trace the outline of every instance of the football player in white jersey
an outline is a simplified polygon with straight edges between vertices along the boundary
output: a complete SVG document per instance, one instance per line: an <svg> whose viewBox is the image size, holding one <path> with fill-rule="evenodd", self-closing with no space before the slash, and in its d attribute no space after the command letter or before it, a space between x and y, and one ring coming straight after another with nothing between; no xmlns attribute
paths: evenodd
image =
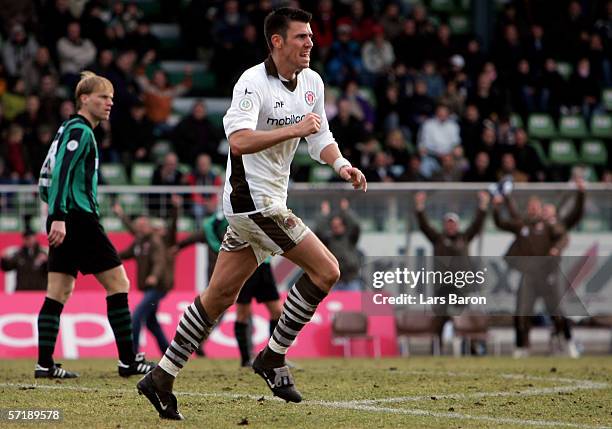
<svg viewBox="0 0 612 429"><path fill-rule="evenodd" d="M323 106L323 82L317 73L309 69L312 46L311 13L291 8L279 8L266 17L264 29L270 55L266 61L244 72L235 86L231 106L224 118L224 127L230 144L223 207L229 224L209 286L187 309L180 320L174 339L156 368L138 383L138 390L148 398L163 418L182 419L172 390L174 380L193 352L209 334L219 316L234 303L243 284L269 254L281 254L301 267L305 273L290 290L277 326L267 345L253 361L253 370L266 381L274 395L291 402L301 402L301 396L285 363L285 354L305 324L309 322L319 304L337 281L340 274L337 260L303 222L285 207L290 164L301 138L306 138L310 155L316 160L329 165L356 189L365 191L367 186L364 175L343 157L329 129Z"/></svg>

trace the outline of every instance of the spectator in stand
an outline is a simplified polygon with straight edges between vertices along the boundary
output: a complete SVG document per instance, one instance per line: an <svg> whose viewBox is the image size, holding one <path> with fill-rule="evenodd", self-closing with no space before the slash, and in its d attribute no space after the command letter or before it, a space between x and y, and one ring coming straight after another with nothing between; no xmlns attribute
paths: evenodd
<svg viewBox="0 0 612 429"><path fill-rule="evenodd" d="M347 25L351 28L351 34L350 32L351 39L360 44L372 39L376 22L366 13L363 0L355 0L351 2L350 10L350 14L339 19L337 24L338 26Z"/></svg>
<svg viewBox="0 0 612 429"><path fill-rule="evenodd" d="M23 232L23 243L21 247L11 254L5 253L0 260L0 265L3 271L16 271L16 280L15 291L45 291L47 286L47 253L38 242L36 234L28 225Z"/></svg>
<svg viewBox="0 0 612 429"><path fill-rule="evenodd" d="M338 213L331 213L328 201L323 201L321 208L321 214L318 219L315 229L315 233L338 260L340 272L340 280L334 285L335 290L354 291L358 291L362 289L362 283L360 277L360 268L363 257L361 252L356 248L360 237L360 228L357 218L349 206L348 199L342 199L340 203L341 209Z"/></svg>
<svg viewBox="0 0 612 429"><path fill-rule="evenodd" d="M212 163L211 158L208 154L203 153L198 155L195 163L195 167L192 172L187 175L185 180L188 185L195 186L222 186L222 178L211 170ZM191 210L197 225L201 225L203 219L217 210L218 200L217 194L205 194L193 193L190 200Z"/></svg>
<svg viewBox="0 0 612 429"><path fill-rule="evenodd" d="M399 5L394 2L388 2L385 6L382 14L379 20L380 25L383 27L386 40L394 41L402 32L403 30L404 19L401 14Z"/></svg>
<svg viewBox="0 0 612 429"><path fill-rule="evenodd" d="M109 76L112 71L114 60L115 60L113 51L110 49L103 49L98 52L97 59L95 63L91 68L95 73L101 76Z"/></svg>
<svg viewBox="0 0 612 429"><path fill-rule="evenodd" d="M52 76L57 79L59 75L55 67L51 61L50 54L48 48L44 46L40 46L37 50L34 58L26 62L23 66L22 72L27 94L38 94L40 90L40 86L43 76L48 75Z"/></svg>
<svg viewBox="0 0 612 429"><path fill-rule="evenodd" d="M516 70L514 72L510 77L509 88L511 95L512 105L514 109L521 117L526 118L528 114L535 111L536 103L536 79L531 71L529 62L525 59L521 59L518 63Z"/></svg>
<svg viewBox="0 0 612 429"><path fill-rule="evenodd" d="M557 70L557 64L555 60L549 57L545 60L543 73L538 82L538 107L541 111L550 113L556 120L560 116L560 106L565 102L566 86L566 82Z"/></svg>
<svg viewBox="0 0 612 429"><path fill-rule="evenodd" d="M515 145L516 135L516 127L512 124L511 119L507 114L501 114L495 124L496 128L496 137L498 145L507 149L507 148Z"/></svg>
<svg viewBox="0 0 612 429"><path fill-rule="evenodd" d="M204 101L199 100L194 103L191 113L183 118L173 130L172 139L175 150L180 160L191 163L195 161L198 154L204 153L209 155L213 162L217 163L221 163L225 160L218 152L218 147L221 139L221 135L210 122L207 115L207 109Z"/></svg>
<svg viewBox="0 0 612 429"><path fill-rule="evenodd" d="M313 52L319 60L324 61L327 59L328 53L333 43L336 30L336 20L333 8L333 4L332 0L320 0L317 7L319 13L313 14L311 25L315 42Z"/></svg>
<svg viewBox="0 0 612 429"><path fill-rule="evenodd" d="M160 69L154 71L150 81L143 72L137 76L137 80L143 92L143 100L147 116L157 129L157 132L162 135L170 131L167 122L172 110L172 103L174 98L182 95L188 92L191 87L192 82L191 67L185 67L185 80L174 87L168 83L168 77L164 71Z"/></svg>
<svg viewBox="0 0 612 429"><path fill-rule="evenodd" d="M416 135L423 124L435 111L435 101L427 95L427 83L423 80L417 79L414 84L414 91L411 97L408 97L405 101L406 105L407 121L412 135Z"/></svg>
<svg viewBox="0 0 612 429"><path fill-rule="evenodd" d="M481 50L481 45L478 39L472 38L467 42L466 51L463 55L465 62L465 70L471 82L476 82L480 73L484 67L485 61L485 56Z"/></svg>
<svg viewBox="0 0 612 429"><path fill-rule="evenodd" d="M425 121L422 126L419 135L419 150L423 156L422 169L422 174L426 177L430 177L440 169L440 158L445 155L452 153L453 149L461 143L459 128L455 120L449 117L450 113L449 107L440 103L436 108L434 117Z"/></svg>
<svg viewBox="0 0 612 429"><path fill-rule="evenodd" d="M59 114L60 106L62 101L59 95L60 91L57 84L57 78L51 75L45 75L41 78L39 94L40 104L40 116L41 122L56 125L54 124L59 124Z"/></svg>
<svg viewBox="0 0 612 429"><path fill-rule="evenodd" d="M107 77L112 83L114 88L114 104L111 116L111 124L114 126L127 118L129 114L129 108L138 96L138 86L134 78L134 67L137 57L136 53L132 50L117 53L115 62L110 71Z"/></svg>
<svg viewBox="0 0 612 429"><path fill-rule="evenodd" d="M431 181L438 182L456 182L461 181L465 171L461 164L455 160L455 157L451 153L440 156L440 167L431 177Z"/></svg>
<svg viewBox="0 0 612 429"><path fill-rule="evenodd" d="M586 18L583 13L581 2L574 0L568 4L567 14L562 21L561 44L563 48L560 53L564 59L573 62L578 61L582 50L582 38L584 34L588 33L589 26Z"/></svg>
<svg viewBox="0 0 612 429"><path fill-rule="evenodd" d="M16 117L14 122L20 126L23 130L25 140L30 140L34 137L41 122L40 119L40 100L38 96L34 95L29 95L26 100L26 110Z"/></svg>
<svg viewBox="0 0 612 429"><path fill-rule="evenodd" d="M395 177L392 170L392 163L393 161L390 155L384 151L378 151L373 156L373 158L368 167L362 170L368 182L385 182L390 183L395 181Z"/></svg>
<svg viewBox="0 0 612 429"><path fill-rule="evenodd" d="M38 49L38 45L34 37L28 35L21 24L14 24L10 31L9 39L2 47L2 58L5 68L6 73L11 77L16 77L22 75L25 66L34 60L36 53Z"/></svg>
<svg viewBox="0 0 612 429"><path fill-rule="evenodd" d="M402 182L422 182L428 180L420 173L421 167L421 162L420 158L418 154L413 154L410 158L405 170L402 175L397 178L397 181Z"/></svg>
<svg viewBox="0 0 612 429"><path fill-rule="evenodd" d="M438 70L445 71L449 68L449 60L455 52L455 49L451 40L451 31L449 25L445 23L441 23L438 27L435 36L429 45L428 55L434 62L437 66Z"/></svg>
<svg viewBox="0 0 612 429"><path fill-rule="evenodd" d="M147 54L152 55L156 55L160 47L160 41L156 36L151 33L149 21L144 20L140 20L137 25L136 29L126 37L126 46L130 49L136 51L138 58L142 59Z"/></svg>
<svg viewBox="0 0 612 429"><path fill-rule="evenodd" d="M144 105L140 100L136 100L131 106L129 111L129 115L125 120L121 122L115 133L114 138L115 145L119 153L122 161L126 166L131 166L132 162L147 162L150 154L149 152L155 141L152 122L146 117L146 113Z"/></svg>
<svg viewBox="0 0 612 429"><path fill-rule="evenodd" d="M102 121L98 127L94 130L94 134L97 144L98 152L99 163L119 163L121 159L115 140L113 139L111 125L109 121Z"/></svg>
<svg viewBox="0 0 612 429"><path fill-rule="evenodd" d="M343 97L348 100L351 105L351 111L354 116L361 121L363 121L363 126L368 132L372 132L375 119L375 114L374 109L370 102L360 94L359 86L356 80L350 79L345 83Z"/></svg>
<svg viewBox="0 0 612 429"><path fill-rule="evenodd" d="M466 94L459 90L458 83L454 80L449 80L446 85L446 90L444 94L440 97L440 102L448 106L452 114L458 117L462 116L465 106L466 98Z"/></svg>
<svg viewBox="0 0 612 429"><path fill-rule="evenodd" d="M25 87L24 80L19 78L15 80L11 88L2 95L2 101L4 116L8 121L12 121L21 113L25 111L26 104Z"/></svg>
<svg viewBox="0 0 612 429"><path fill-rule="evenodd" d="M178 169L178 159L175 153L171 152L166 154L162 163L156 169L153 174L151 185L156 186L178 186L184 184L183 175ZM149 204L149 215L157 217L164 217L170 212L171 206L171 194L151 194Z"/></svg>
<svg viewBox="0 0 612 429"><path fill-rule="evenodd" d="M7 160L7 170L11 178L22 183L31 183L33 180L31 165L28 152L23 141L24 135L23 129L18 124L11 124L8 129L5 141L2 145L1 153L3 159Z"/></svg>
<svg viewBox="0 0 612 429"><path fill-rule="evenodd" d="M329 122L329 127L342 153L349 161L355 165L359 165L359 157L356 145L363 140L366 134L363 124L352 112L352 106L349 100L345 98L341 98L338 102L338 113L336 117Z"/></svg>
<svg viewBox="0 0 612 429"><path fill-rule="evenodd" d="M425 61L422 71L418 78L426 82L427 86L427 95L431 98L435 100L439 98L443 95L445 86L444 81L441 75L437 72L435 63L432 61Z"/></svg>
<svg viewBox="0 0 612 429"><path fill-rule="evenodd" d="M413 19L406 19L403 24L402 31L394 40L392 40L397 60L410 69L417 69L421 67L425 54L425 44L423 38L417 34L417 30L415 22Z"/></svg>
<svg viewBox="0 0 612 429"><path fill-rule="evenodd" d="M42 21L43 25L43 39L46 45L50 49L51 56L56 61L58 57L57 52L57 42L66 34L66 30L70 22L72 22L75 18L69 9L70 0L46 1L42 15L45 19Z"/></svg>
<svg viewBox="0 0 612 429"><path fill-rule="evenodd" d="M221 16L217 17L215 25L213 27L213 36L215 39L217 49L230 50L238 44L242 38L244 26L247 24L247 18L240 12L239 3L237 0L226 0L223 5L223 12Z"/></svg>
<svg viewBox="0 0 612 429"><path fill-rule="evenodd" d="M65 100L61 102L59 110L59 119L60 123L65 121L69 119L70 117L76 113L75 105L73 101L71 100Z"/></svg>
<svg viewBox="0 0 612 429"><path fill-rule="evenodd" d="M550 50L548 46L548 40L546 39L542 25L536 23L531 26L530 33L525 48L525 53L531 67L535 75L542 73L545 61L548 57L550 53Z"/></svg>
<svg viewBox="0 0 612 429"><path fill-rule="evenodd" d="M385 144L385 149L392 158L392 168L397 169L397 173L395 175L397 176L402 175L410 160L411 152L403 133L400 129L393 129L388 132Z"/></svg>
<svg viewBox="0 0 612 429"><path fill-rule="evenodd" d="M518 170L528 173L530 181L544 181L546 177L545 168L538 154L534 148L528 144L528 136L524 129L518 128L515 132L515 144L512 151L516 162L516 166Z"/></svg>
<svg viewBox="0 0 612 429"><path fill-rule="evenodd" d="M599 34L591 34L590 43L588 54L588 58L591 65L591 69L595 80L602 83L603 86L608 87L612 85L612 62L610 59L610 50L605 48L602 38ZM608 46L610 41L612 41L612 34L609 35Z"/></svg>
<svg viewBox="0 0 612 429"><path fill-rule="evenodd" d="M587 123L590 118L599 101L601 90L599 84L595 79L591 72L590 63L587 58L582 58L578 63L576 69L570 78L568 88L569 92L568 97L570 109L575 112L581 112L584 116Z"/></svg>
<svg viewBox="0 0 612 429"><path fill-rule="evenodd" d="M504 104L496 86L492 85L496 78L496 74L495 67L490 63L486 63L482 72L478 77L476 85L472 90L468 97L468 103L476 105L483 119L489 118L492 113L497 113L504 105Z"/></svg>
<svg viewBox="0 0 612 429"><path fill-rule="evenodd" d="M360 47L358 43L351 38L351 28L349 24L346 23L338 25L337 30L338 34L336 39L330 48L329 57L326 67L327 77L328 84L333 85L340 86L347 80L351 78L356 79L360 76L363 66L361 59Z"/></svg>
<svg viewBox="0 0 612 429"><path fill-rule="evenodd" d="M80 19L83 37L92 41L95 46L99 49L108 46L108 41L106 38L106 26L105 11L103 10L102 3L97 1L91 1L86 4Z"/></svg>
<svg viewBox="0 0 612 429"><path fill-rule="evenodd" d="M435 27L433 23L429 17L428 18L427 10L424 5L417 3L412 9L412 18L415 22L418 34L423 37L429 39L434 32Z"/></svg>
<svg viewBox="0 0 612 429"><path fill-rule="evenodd" d="M127 42L127 36L124 27L120 21L112 21L106 26L105 37L106 42L102 46L103 48L108 49L116 49L119 51L123 51L128 49Z"/></svg>
<svg viewBox="0 0 612 429"><path fill-rule="evenodd" d="M391 43L385 39L384 31L381 26L377 25L372 29L373 38L365 42L362 48L361 55L363 64L364 74L363 78L369 86L375 86L385 78L389 71L395 60L395 55Z"/></svg>
<svg viewBox="0 0 612 429"><path fill-rule="evenodd" d="M487 152L478 152L475 157L471 167L465 174L463 177L463 181L468 182L493 182L497 180L494 173L490 167L490 160L489 156Z"/></svg>
<svg viewBox="0 0 612 429"><path fill-rule="evenodd" d="M489 123L483 127L481 135L480 140L474 148L475 152L485 152L489 155L490 163L490 168L494 171L498 171L501 160L501 153L499 145L497 143L497 139L495 130L493 126Z"/></svg>
<svg viewBox="0 0 612 429"><path fill-rule="evenodd" d="M501 165L497 175L498 180L501 180L510 177L513 182L520 183L524 183L529 181L529 177L527 173L517 169L515 159L512 153L507 152L502 155L501 161Z"/></svg>
<svg viewBox="0 0 612 429"><path fill-rule="evenodd" d="M61 76L62 81L71 89L75 87L80 77L80 72L85 69L93 63L96 57L97 50L92 41L81 37L81 28L79 22L73 21L68 25L66 35L57 42L57 47Z"/></svg>
<svg viewBox="0 0 612 429"><path fill-rule="evenodd" d="M29 154L30 164L35 180L37 180L43 163L49 150L49 147L53 138L53 131L50 125L44 124L37 127L37 132L34 139L27 142L27 150Z"/></svg>
<svg viewBox="0 0 612 429"><path fill-rule="evenodd" d="M513 23L505 26L503 33L503 39L498 44L495 50L496 54L496 59L495 63L501 72L516 70L517 65L521 58L524 58L525 54L520 41L520 36L517 27Z"/></svg>

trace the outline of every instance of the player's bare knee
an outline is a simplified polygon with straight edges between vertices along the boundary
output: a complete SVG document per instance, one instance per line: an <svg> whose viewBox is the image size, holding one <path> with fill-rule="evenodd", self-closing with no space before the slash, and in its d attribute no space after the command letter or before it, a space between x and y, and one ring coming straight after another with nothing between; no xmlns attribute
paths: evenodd
<svg viewBox="0 0 612 429"><path fill-rule="evenodd" d="M320 269L314 275L309 275L314 284L320 288L325 291L329 291L340 278L340 272L338 264L331 261Z"/></svg>

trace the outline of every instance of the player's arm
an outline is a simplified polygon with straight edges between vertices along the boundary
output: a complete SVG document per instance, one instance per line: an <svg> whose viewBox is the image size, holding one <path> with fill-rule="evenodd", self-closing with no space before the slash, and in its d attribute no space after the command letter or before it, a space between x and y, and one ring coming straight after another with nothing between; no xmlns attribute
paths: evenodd
<svg viewBox="0 0 612 429"><path fill-rule="evenodd" d="M49 198L48 202L52 212L51 218L52 222L48 236L50 246L59 246L63 241L66 235L65 220L68 212L67 203L67 198L71 187L70 178L75 167L81 158L87 154L90 150L91 138L90 134L81 127L76 127L64 136L63 143L58 150L55 167L52 173L52 184L49 193Z"/></svg>
<svg viewBox="0 0 612 429"><path fill-rule="evenodd" d="M237 156L247 154L259 152L284 141L300 137L305 137L318 131L320 127L320 117L312 113L308 113L301 121L296 124L271 130L242 129L232 133L229 137L229 143L232 154Z"/></svg>
<svg viewBox="0 0 612 429"><path fill-rule="evenodd" d="M344 158L341 154L337 144L335 142L324 147L320 154L321 160L333 167L340 177L352 184L354 189L366 191L367 189L367 182L365 177L361 171L351 165L349 161Z"/></svg>

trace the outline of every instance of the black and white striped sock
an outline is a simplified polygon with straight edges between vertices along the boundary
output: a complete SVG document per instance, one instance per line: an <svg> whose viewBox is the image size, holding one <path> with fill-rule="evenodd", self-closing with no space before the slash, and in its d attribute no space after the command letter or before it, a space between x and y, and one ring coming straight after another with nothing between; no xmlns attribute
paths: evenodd
<svg viewBox="0 0 612 429"><path fill-rule="evenodd" d="M211 321L200 302L199 295L192 304L188 306L179 322L175 336L158 365L166 372L175 377L184 366L192 354L209 335L216 321Z"/></svg>
<svg viewBox="0 0 612 429"><path fill-rule="evenodd" d="M295 285L291 288L283 306L283 310L280 318L268 343L268 348L274 352L281 355L285 355L288 349L292 344L301 330L311 319L315 312L318 304L328 295L314 284L306 274L303 274Z"/></svg>

